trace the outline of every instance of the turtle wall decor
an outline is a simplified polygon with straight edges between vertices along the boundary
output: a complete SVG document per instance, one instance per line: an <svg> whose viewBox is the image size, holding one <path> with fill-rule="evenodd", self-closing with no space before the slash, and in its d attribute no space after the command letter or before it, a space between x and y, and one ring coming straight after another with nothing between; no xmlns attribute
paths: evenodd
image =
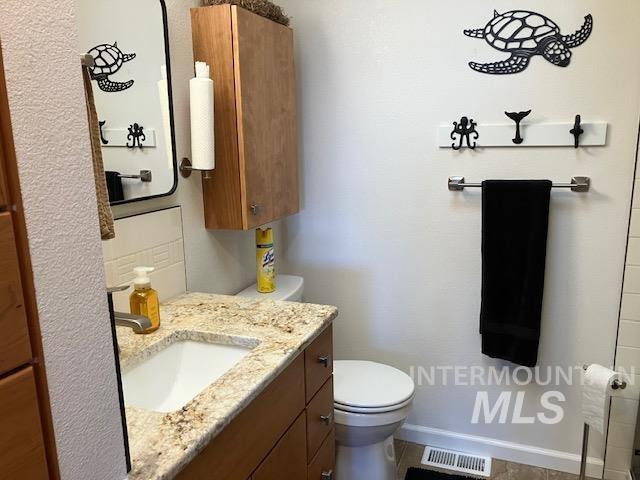
<svg viewBox="0 0 640 480"><path fill-rule="evenodd" d="M109 77L121 69L124 63L128 62L137 57L135 53L124 54L118 47L117 42L113 44L103 44L95 46L88 52L94 59L95 66L91 68L91 76L92 80L96 80L100 89L105 92L110 93L120 92L130 88L134 85L134 80L130 80L126 82L118 82L112 81Z"/></svg>
<svg viewBox="0 0 640 480"><path fill-rule="evenodd" d="M591 14L585 16L583 25L578 31L569 35L563 35L559 26L546 16L535 12L523 10L513 10L501 14L494 10L494 16L483 28L463 30L465 35L472 38L483 39L491 46L497 50L511 54L510 58L506 60L492 63L483 63L470 62L469 66L475 71L486 74L503 75L519 73L525 70L529 65L532 57L539 55L554 65L561 67L566 67L571 63L572 49L584 44L589 38L592 32L594 22Z"/></svg>

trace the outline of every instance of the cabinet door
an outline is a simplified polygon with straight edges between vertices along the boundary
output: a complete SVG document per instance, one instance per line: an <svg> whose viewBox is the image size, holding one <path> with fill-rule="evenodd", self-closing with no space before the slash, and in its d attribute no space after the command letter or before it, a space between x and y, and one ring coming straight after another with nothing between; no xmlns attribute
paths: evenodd
<svg viewBox="0 0 640 480"><path fill-rule="evenodd" d="M309 460L314 457L327 436L334 429L334 403L333 378L331 377L315 396L307 406L307 453Z"/></svg>
<svg viewBox="0 0 640 480"><path fill-rule="evenodd" d="M325 441L316 455L310 463L308 469L307 480L333 480L335 477L334 473L335 469L335 431L332 431Z"/></svg>
<svg viewBox="0 0 640 480"><path fill-rule="evenodd" d="M32 367L28 367L0 381L0 480L28 479L33 480L47 479L48 475L34 376Z"/></svg>
<svg viewBox="0 0 640 480"><path fill-rule="evenodd" d="M253 475L251 480L305 480L307 472L305 414L303 413L298 418L259 467Z"/></svg>
<svg viewBox="0 0 640 480"><path fill-rule="evenodd" d="M0 214L0 358L0 375L27 362L32 358L21 282L11 214L7 212Z"/></svg>
<svg viewBox="0 0 640 480"><path fill-rule="evenodd" d="M309 402L332 375L333 371L333 354L332 331L332 326L329 326L305 351L305 368L306 390L306 401Z"/></svg>
<svg viewBox="0 0 640 480"><path fill-rule="evenodd" d="M239 155L244 213L244 226L248 229L299 211L297 125L293 33L291 29L245 10L234 6L232 10L234 30L233 34Z"/></svg>

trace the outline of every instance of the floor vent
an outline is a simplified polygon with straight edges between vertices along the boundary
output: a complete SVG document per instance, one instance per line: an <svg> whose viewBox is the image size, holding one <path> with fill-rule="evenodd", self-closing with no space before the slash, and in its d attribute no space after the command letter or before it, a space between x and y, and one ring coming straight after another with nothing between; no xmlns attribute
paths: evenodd
<svg viewBox="0 0 640 480"><path fill-rule="evenodd" d="M491 473L491 458L466 454L449 450L427 446L421 463L426 466L428 466L455 472L459 472L489 478Z"/></svg>

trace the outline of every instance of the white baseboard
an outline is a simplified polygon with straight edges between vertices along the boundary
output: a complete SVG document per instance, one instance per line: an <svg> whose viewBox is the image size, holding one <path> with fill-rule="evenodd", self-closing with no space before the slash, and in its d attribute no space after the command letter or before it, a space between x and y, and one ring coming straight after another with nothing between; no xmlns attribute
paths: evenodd
<svg viewBox="0 0 640 480"><path fill-rule="evenodd" d="M579 455L527 445L493 439L491 438L464 434L416 425L405 424L396 435L399 439L423 445L427 445L491 457L517 463L525 464L575 474L579 473L581 459ZM604 468L603 459L588 457L587 476L598 478L602 478Z"/></svg>

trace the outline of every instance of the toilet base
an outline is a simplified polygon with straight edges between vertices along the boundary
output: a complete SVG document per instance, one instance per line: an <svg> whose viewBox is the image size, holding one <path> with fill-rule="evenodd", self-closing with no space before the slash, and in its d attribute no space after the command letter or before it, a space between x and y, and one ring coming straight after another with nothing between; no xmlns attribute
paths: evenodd
<svg viewBox="0 0 640 480"><path fill-rule="evenodd" d="M396 480L396 462L393 436L390 436L382 442L364 446L344 446L337 443L336 460L336 480Z"/></svg>

